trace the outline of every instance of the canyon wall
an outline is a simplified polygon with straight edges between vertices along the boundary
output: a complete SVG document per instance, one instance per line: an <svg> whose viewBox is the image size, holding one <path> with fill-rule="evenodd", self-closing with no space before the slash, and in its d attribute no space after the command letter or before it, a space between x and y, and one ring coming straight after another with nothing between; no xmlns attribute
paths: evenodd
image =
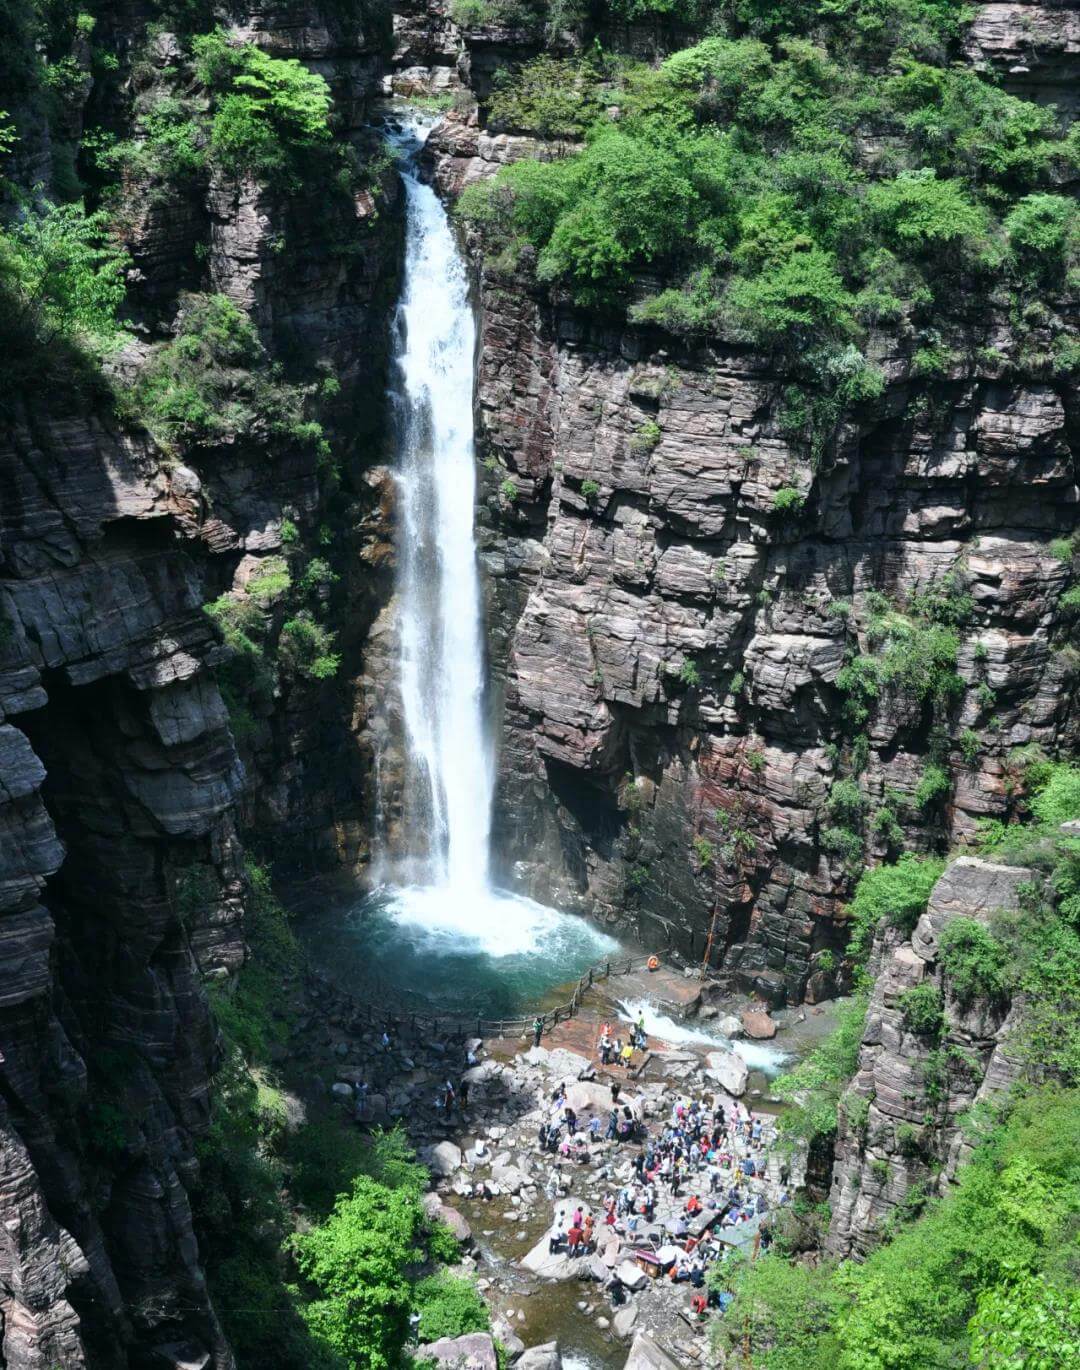
<svg viewBox="0 0 1080 1370"><path fill-rule="evenodd" d="M0 1357L12 1368L230 1366L199 1261L189 1202L220 1046L203 989L244 961L245 846L293 871L365 868L380 745L393 814L393 756L377 706L394 676L390 580L393 491L382 461L386 346L400 247L396 179L364 125L383 71L399 92L450 92L456 103L432 137L431 172L448 196L518 156L551 153L534 139L485 130L477 109L499 67L538 51L535 31L457 26L442 5L400 5L392 19L351 5L252 4L228 15L238 37L321 72L334 90L335 140L353 148L363 176L316 194L216 172L175 180L136 160L126 167L115 206L128 250L131 340L94 383L53 364L4 405L0 476ZM949 577L971 601L956 667L965 687L946 722L900 695L876 711L859 771L863 855L943 848L1010 809L1013 749L1072 745L1076 667L1055 602L1066 574L1048 543L1075 526L1076 393L1037 360L1078 322L1062 300L1026 329L984 300L951 322L946 373L917 376L907 339L881 334L872 347L887 388L860 423L844 420L817 468L782 422L786 375L745 348L688 346L550 297L528 275L478 262L480 519L500 757L496 844L503 875L537 894L637 928L645 942L700 957L711 926L714 964L774 1002L831 993L853 863L831 840L833 786L853 769L837 678L884 597L902 609ZM109 394L137 384L207 296L232 302L262 347L254 378L224 369L223 404L299 393L330 448L264 422L224 423L214 438L159 440ZM85 123L138 138L138 118L166 95L206 112L160 5L101 6L93 41L118 64L98 79L85 44L74 55L82 78L61 127L42 122L16 153L19 183L48 181L56 137L77 138ZM931 944L879 946L881 972L857 1089L881 1115L870 1150L842 1137L833 1242L854 1251L923 1165L889 1101L907 1049L889 1003L894 979L935 973ZM969 29L968 56L1032 98L1065 100L1079 73L1073 9L987 4ZM290 669L275 657L286 622L301 613L327 628L340 663L327 679ZM204 605L243 606L256 586L266 636L247 680ZM949 1029L992 1065L999 1023L954 1020ZM653 53L671 37L645 27L618 35L628 49ZM948 790L917 802L933 744ZM313 562L327 569L296 596Z"/></svg>
<svg viewBox="0 0 1080 1370"><path fill-rule="evenodd" d="M893 1214L945 1191L971 1148L962 1123L972 1107L1007 1091L1023 1074L1016 1033L1024 1005L983 995L960 997L938 959L941 933L955 917L986 925L993 915L1021 910L1024 893L1036 877L1032 869L961 857L950 864L934 888L926 911L909 939L892 927L879 933L867 968L874 981L855 1076L842 1102L830 1197L832 1212L828 1249L837 1256L864 1255L880 1241L883 1228ZM904 995L918 986L936 990L944 1009L943 1022L928 1033L906 1019Z"/></svg>
<svg viewBox="0 0 1080 1370"><path fill-rule="evenodd" d="M135 383L199 297L231 300L260 340L255 380L238 370L222 406L254 384L286 395L287 366L333 377L317 410L334 462L303 431L276 432L259 412L210 439L161 443L113 402L108 381L87 383L59 363L7 401L0 450L0 1302L0 1363L15 1368L232 1365L207 1292L189 1200L221 1049L203 986L244 962L245 855L239 833L293 869L363 865L367 840L362 795L369 764L352 731L361 644L381 587L384 483L370 473L380 454L388 315L394 296L400 232L395 178L364 125L387 34L341 8L256 5L233 17L239 36L278 56L297 56L327 77L334 93L335 135L375 169L366 188L312 207L304 194L217 172L183 181L128 167L115 208L131 258L127 294L134 339L106 363L118 391ZM333 623L340 668L325 682L269 664L258 702L224 698L217 671L234 656L202 606L281 572L286 555L294 572L316 554L332 567L315 608ZM181 38L164 28L156 7L101 7L93 39L119 58L110 80L81 86L85 117L136 137L138 116L163 99L189 99ZM281 589L264 598L268 652L291 607ZM49 166L48 127L41 127L35 171Z"/></svg>
<svg viewBox="0 0 1080 1370"><path fill-rule="evenodd" d="M793 374L742 345L693 346L568 301L535 283L528 247L514 269L477 258L481 327L477 408L483 487L480 540L489 583L493 681L501 754L495 841L506 879L636 930L645 943L700 959L712 929L712 964L775 1003L832 993L846 901L861 862L888 859L902 849L941 851L972 838L980 821L1012 813L1015 750L1035 746L1055 755L1075 742L1076 664L1067 617L1056 607L1068 575L1050 543L1075 528L1077 393L1046 361L1054 340L1076 335L1075 299L1050 297L1039 320L1022 320L995 298L971 300L940 329L949 360L928 376L905 330L876 331L864 351L885 378L882 394L858 413L841 415L825 451L811 452L787 415ZM918 628L921 604L947 593L964 602L955 669L963 684L943 708L912 691L891 690L876 703L861 742L845 720L845 665L875 652L875 617L905 612ZM967 58L1025 96L1055 99L1080 62L1070 34L1076 11L982 6L964 40ZM449 198L520 157L560 155L533 137L484 128L485 74L479 107L462 94L429 140L431 176ZM443 27L426 47L409 28L409 51L431 64L408 79L456 87L526 40L517 32L467 28L451 71ZM857 812L837 818L844 782L855 778Z"/></svg>

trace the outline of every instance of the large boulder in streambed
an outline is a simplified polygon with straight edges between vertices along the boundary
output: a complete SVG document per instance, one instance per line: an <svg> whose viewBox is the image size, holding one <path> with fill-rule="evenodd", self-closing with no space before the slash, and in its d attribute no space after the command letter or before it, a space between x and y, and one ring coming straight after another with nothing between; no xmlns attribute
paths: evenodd
<svg viewBox="0 0 1080 1370"><path fill-rule="evenodd" d="M420 1347L415 1351L415 1358L419 1361L433 1360L446 1370L498 1370L496 1354L492 1337L487 1333L477 1332L454 1338L444 1338Z"/></svg>
<svg viewBox="0 0 1080 1370"><path fill-rule="evenodd" d="M455 1173L462 1165L462 1153L459 1147L449 1141L441 1141L426 1152L425 1158L432 1172L441 1177L446 1177Z"/></svg>
<svg viewBox="0 0 1080 1370"><path fill-rule="evenodd" d="M709 1051L706 1057L707 1066L706 1074L713 1080L727 1093L736 1099L740 1097L746 1092L749 1072L745 1061L736 1053L728 1051Z"/></svg>
<svg viewBox="0 0 1080 1370"><path fill-rule="evenodd" d="M610 1085L593 1082L579 1081L568 1086L566 1094L566 1102L574 1110L580 1121L585 1121L594 1116L600 1117L606 1123L612 1104ZM618 1104L620 1112L624 1105L629 1106L636 1119L641 1117L641 1100L620 1093Z"/></svg>
<svg viewBox="0 0 1080 1370"><path fill-rule="evenodd" d="M506 1318L496 1318L492 1324L492 1332L496 1341L505 1350L508 1362L515 1363L525 1351L525 1344Z"/></svg>
<svg viewBox="0 0 1080 1370"><path fill-rule="evenodd" d="M644 1331L637 1333L623 1370L680 1370L678 1362L659 1347L649 1332Z"/></svg>
<svg viewBox="0 0 1080 1370"><path fill-rule="evenodd" d="M449 1229L458 1241L464 1244L470 1242L472 1238L471 1227L463 1215L456 1209L449 1205L443 1203L437 1194L430 1192L424 1196L423 1206L430 1221L441 1223Z"/></svg>
<svg viewBox="0 0 1080 1370"><path fill-rule="evenodd" d="M519 1262L520 1266L541 1278L557 1281L564 1281L578 1278L580 1257L570 1258L564 1250L551 1253L549 1249L549 1235L545 1234Z"/></svg>
<svg viewBox="0 0 1080 1370"><path fill-rule="evenodd" d="M777 1024L766 1011L744 1011L741 1016L742 1024L748 1037L758 1040L770 1040L776 1036L777 1030Z"/></svg>
<svg viewBox="0 0 1080 1370"><path fill-rule="evenodd" d="M526 1349L516 1362L517 1370L562 1370L562 1360L557 1341Z"/></svg>

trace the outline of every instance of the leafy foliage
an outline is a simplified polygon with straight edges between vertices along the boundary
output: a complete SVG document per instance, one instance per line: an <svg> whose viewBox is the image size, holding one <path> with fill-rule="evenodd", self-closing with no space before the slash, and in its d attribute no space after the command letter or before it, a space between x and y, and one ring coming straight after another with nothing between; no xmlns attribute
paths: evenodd
<svg viewBox="0 0 1080 1370"><path fill-rule="evenodd" d="M1050 1355L1076 1341L1075 1226L1080 1209L1080 1097L1077 1092L1047 1089L1018 1100L1007 1122L985 1139L949 1194L859 1264L823 1262L813 1269L773 1253L736 1269L732 1283L737 1298L715 1327L728 1366L744 1369L751 1363L762 1370L922 1370L966 1363L1026 1365L1039 1370L1064 1362L1040 1358L1056 1336L1060 1341ZM1032 1358L1004 1359L1016 1350ZM1035 1295L1032 1305L1022 1301L1029 1288Z"/></svg>
<svg viewBox="0 0 1080 1370"><path fill-rule="evenodd" d="M306 69L298 60L274 58L252 44L233 44L222 28L193 39L197 76L216 96L210 136L211 155L225 171L235 175L249 173L267 180L295 185L304 180L305 159L329 143L330 91L323 77Z"/></svg>
<svg viewBox="0 0 1080 1370"><path fill-rule="evenodd" d="M335 634L315 619L309 611L303 610L283 624L279 640L279 656L284 670L311 680L322 680L334 677L340 665L341 655L332 650Z"/></svg>
<svg viewBox="0 0 1080 1370"><path fill-rule="evenodd" d="M594 68L579 62L541 55L515 72L503 70L496 73L489 105L489 124L495 128L530 130L543 138L580 138L600 113Z"/></svg>
<svg viewBox="0 0 1080 1370"><path fill-rule="evenodd" d="M781 1131L790 1136L808 1138L825 1138L835 1132L841 1097L857 1066L859 1049L866 1017L867 997L861 993L844 1006L838 1015L836 1029L791 1071L780 1077L774 1084L775 1095L794 1104L781 1118Z"/></svg>
<svg viewBox="0 0 1080 1370"><path fill-rule="evenodd" d="M536 250L539 277L566 289L582 305L626 308L629 282L646 272L664 277L660 291L631 307L632 316L679 332L718 331L797 354L812 344L835 357L877 320L928 322L934 311L1004 268L1018 282L1039 277L1061 280L1075 258L1076 218L1069 201L1053 192L1061 167L1075 165L1075 150L1051 111L1002 92L981 74L949 66L948 46L958 34L959 4L922 0L825 0L815 5L749 0L710 4L687 0L621 0L614 8L627 18L658 14L688 25L708 25L716 34L668 57L657 69L605 56L577 65L541 58L502 80L492 108L507 125L549 136L585 136L585 148L566 159L511 166L461 198L460 211L509 262L528 244Z"/></svg>
<svg viewBox="0 0 1080 1370"><path fill-rule="evenodd" d="M1001 999L1006 987L1004 948L982 924L966 917L955 917L945 926L939 941L939 957L951 990L962 1005L970 1005L976 998Z"/></svg>
<svg viewBox="0 0 1080 1370"><path fill-rule="evenodd" d="M470 1332L489 1330L490 1326L490 1314L473 1281L444 1270L421 1281L415 1289L414 1300L421 1310L416 1332L420 1343L428 1343L444 1337L454 1338Z"/></svg>
<svg viewBox="0 0 1080 1370"><path fill-rule="evenodd" d="M457 1246L444 1240L444 1230L430 1227L421 1202L427 1172L411 1161L399 1133L378 1138L370 1172L355 1176L350 1191L338 1197L328 1219L308 1232L294 1234L288 1245L313 1296L302 1311L316 1341L349 1365L384 1370L399 1364L412 1310L419 1311L421 1331L436 1337L486 1329L491 1322L473 1283L441 1271L417 1281L416 1270L432 1255L444 1255Z"/></svg>
<svg viewBox="0 0 1080 1370"><path fill-rule="evenodd" d="M850 931L847 952L849 959L858 967L865 963L875 932L884 921L909 934L925 910L933 887L945 869L944 859L920 858L909 853L904 855L895 863L878 866L865 872L860 879L847 909Z"/></svg>
<svg viewBox="0 0 1080 1370"><path fill-rule="evenodd" d="M3 355L2 374L9 386L19 387L47 373L62 347L77 365L81 354L95 357L114 348L123 336L117 316L125 297L126 252L111 236L107 217L102 211L87 213L80 204L44 204L39 207L26 206L17 221L8 229L0 231L0 351Z"/></svg>
<svg viewBox="0 0 1080 1370"><path fill-rule="evenodd" d="M913 1033L929 1038L939 1037L943 1024L943 1004L940 992L931 984L924 982L900 993L898 1003L905 1026Z"/></svg>
<svg viewBox="0 0 1080 1370"><path fill-rule="evenodd" d="M302 388L285 382L277 363L271 363L249 317L224 295L193 295L185 297L174 340L157 348L122 404L130 417L140 419L162 446L171 451L193 446L206 447L243 437L287 439L323 450L322 427L304 417L306 394Z"/></svg>

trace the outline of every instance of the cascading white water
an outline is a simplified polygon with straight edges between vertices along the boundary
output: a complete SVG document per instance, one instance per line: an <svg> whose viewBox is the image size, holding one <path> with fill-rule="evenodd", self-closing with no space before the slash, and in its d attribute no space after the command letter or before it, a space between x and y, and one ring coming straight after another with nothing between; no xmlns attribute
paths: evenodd
<svg viewBox="0 0 1080 1370"><path fill-rule="evenodd" d="M426 882L445 887L452 899L475 898L487 888L492 769L484 717L484 659L480 590L473 531L475 489L472 402L474 327L465 269L439 198L416 174L414 159L402 163L407 215L404 279L398 314L400 544L399 559L400 681L408 750L420 792L404 796L411 841L420 846ZM406 152L420 148L424 134L413 124L397 140Z"/></svg>
<svg viewBox="0 0 1080 1370"><path fill-rule="evenodd" d="M689 1023L676 1021L647 999L618 1000L621 1020L633 1024L644 1018L646 1035L675 1046L715 1046L729 1049L742 1058L751 1070L758 1070L768 1075L778 1074L782 1068L791 1058L789 1053L781 1049L742 1039L731 1040L718 1033Z"/></svg>
<svg viewBox="0 0 1080 1370"><path fill-rule="evenodd" d="M427 133L421 120L410 118L388 131L398 151L406 201L406 239L403 286L397 315L396 386L392 396L397 421L399 506L398 591L399 680L406 759L399 847L405 848L408 885L384 887L378 900L413 950L456 957L466 948L508 966L511 958L533 959L550 985L618 945L582 920L490 887L489 844L494 768L485 711L485 662L482 602L474 536L475 477L472 410L475 331L466 270L440 200L419 178L416 162Z"/></svg>

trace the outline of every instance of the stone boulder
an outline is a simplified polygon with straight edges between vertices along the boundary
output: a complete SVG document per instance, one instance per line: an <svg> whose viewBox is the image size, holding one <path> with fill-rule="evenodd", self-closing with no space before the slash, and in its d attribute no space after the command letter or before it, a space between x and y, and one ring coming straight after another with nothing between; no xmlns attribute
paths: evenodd
<svg viewBox="0 0 1080 1370"><path fill-rule="evenodd" d="M517 1166L500 1161L496 1161L492 1166L491 1175L494 1182L498 1184L504 1192L515 1194L532 1183L528 1174Z"/></svg>
<svg viewBox="0 0 1080 1370"><path fill-rule="evenodd" d="M552 1254L549 1250L549 1236L546 1232L535 1245L521 1259L519 1263L522 1268L541 1278L560 1282L578 1278L581 1256L571 1259L563 1250Z"/></svg>
<svg viewBox="0 0 1080 1370"><path fill-rule="evenodd" d="M490 1334L479 1332L455 1338L444 1338L418 1348L415 1354L417 1360L433 1360L448 1370L497 1370L497 1359L493 1340Z"/></svg>
<svg viewBox="0 0 1080 1370"><path fill-rule="evenodd" d="M624 1340L629 1338L638 1319L639 1311L637 1304L628 1304L615 1312L613 1322L613 1329L616 1336L620 1339Z"/></svg>
<svg viewBox="0 0 1080 1370"><path fill-rule="evenodd" d="M516 1363L518 1370L562 1370L562 1361L557 1342L551 1342L526 1349Z"/></svg>
<svg viewBox="0 0 1080 1370"><path fill-rule="evenodd" d="M757 1040L769 1040L776 1036L778 1026L766 1011L746 1011L741 1014L741 1022L747 1036Z"/></svg>
<svg viewBox="0 0 1080 1370"><path fill-rule="evenodd" d="M658 1346L649 1332L643 1331L637 1334L632 1345L624 1370L679 1370L678 1362Z"/></svg>
<svg viewBox="0 0 1080 1370"><path fill-rule="evenodd" d="M649 1282L649 1276L636 1264L628 1259L621 1262L616 1271L619 1280L627 1289L636 1290L643 1288Z"/></svg>
<svg viewBox="0 0 1080 1370"><path fill-rule="evenodd" d="M580 1120L587 1120L593 1116L599 1116L605 1123L612 1106L610 1085L603 1083L579 1081L567 1087L566 1102L574 1111ZM620 1093L618 1104L620 1111L623 1105L629 1106L635 1117L641 1117L641 1101Z"/></svg>
<svg viewBox="0 0 1080 1370"><path fill-rule="evenodd" d="M429 1207L425 1202L425 1208L431 1221L441 1223L448 1228L459 1242L464 1244L472 1241L472 1233L471 1226L459 1210L449 1205L439 1202Z"/></svg>
<svg viewBox="0 0 1080 1370"><path fill-rule="evenodd" d="M492 1326L492 1332L495 1339L506 1351L507 1358L510 1363L515 1363L525 1350L525 1345L507 1319L501 1317L494 1320Z"/></svg>
<svg viewBox="0 0 1080 1370"><path fill-rule="evenodd" d="M745 1093L748 1083L749 1072L746 1062L733 1051L711 1051L706 1056L707 1065L706 1074L730 1095L736 1098L740 1097Z"/></svg>
<svg viewBox="0 0 1080 1370"><path fill-rule="evenodd" d="M450 1141L442 1141L433 1146L427 1154L427 1162L431 1170L438 1176L447 1177L453 1174L461 1167L463 1158L460 1148Z"/></svg>

